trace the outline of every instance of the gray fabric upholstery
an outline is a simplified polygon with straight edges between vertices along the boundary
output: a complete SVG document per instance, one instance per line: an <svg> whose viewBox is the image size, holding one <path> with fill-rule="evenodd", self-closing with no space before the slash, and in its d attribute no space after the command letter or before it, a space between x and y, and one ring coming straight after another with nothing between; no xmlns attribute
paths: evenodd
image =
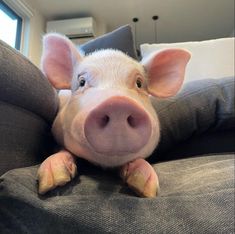
<svg viewBox="0 0 235 234"><path fill-rule="evenodd" d="M55 114L57 110L57 101L58 103L56 92L52 88L48 81L38 68L34 65L25 57L17 51L12 48L5 43L0 41L0 84L0 101L9 103L16 106L26 109L38 115L46 120L50 123L54 118Z"/></svg>
<svg viewBox="0 0 235 234"><path fill-rule="evenodd" d="M0 102L0 175L7 171L11 169L16 168L34 165L39 163L47 156L51 153L51 149L53 145L53 140L50 134L50 125L44 120L31 112L13 105L4 102Z"/></svg>
<svg viewBox="0 0 235 234"><path fill-rule="evenodd" d="M123 52L127 54L137 60L137 56L136 51L134 46L133 37L130 25L125 25L111 32L99 37L84 44L79 47L86 53L84 54L88 54L95 51L95 50L106 49L111 49L109 48L121 50Z"/></svg>
<svg viewBox="0 0 235 234"><path fill-rule="evenodd" d="M159 196L155 198L149 199L136 197L121 181L115 174L95 168L89 168L86 164L86 169L79 167L81 175L76 177L74 181L64 187L59 188L44 196L38 196L37 192L36 175L37 167L11 170L0 178L0 227L1 233L95 233L189 233L234 233L234 155L211 155L200 158L187 159L156 164L154 166L159 176L161 188Z"/></svg>
<svg viewBox="0 0 235 234"><path fill-rule="evenodd" d="M227 77L229 78L200 80L191 82L184 85L183 89L174 97L166 99L153 99L153 104L158 114L161 127L161 139L158 147L149 161L169 159L178 156L186 155L190 156L198 154L202 154L218 152L235 152L235 95L234 93L235 81L234 77ZM166 158L166 154L171 151L170 156Z"/></svg>
<svg viewBox="0 0 235 234"><path fill-rule="evenodd" d="M32 165L41 162L42 158L46 156L51 152L52 145L52 138L50 134L50 127L57 111L58 103L58 99L56 94L47 80L36 66L35 66L21 54L0 40L0 175L10 169Z"/></svg>

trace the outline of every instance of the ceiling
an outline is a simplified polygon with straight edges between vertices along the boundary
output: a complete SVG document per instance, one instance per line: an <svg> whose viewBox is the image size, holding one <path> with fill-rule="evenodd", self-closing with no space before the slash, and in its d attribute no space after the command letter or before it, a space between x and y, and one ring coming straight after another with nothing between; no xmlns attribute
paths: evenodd
<svg viewBox="0 0 235 234"><path fill-rule="evenodd" d="M234 0L228 0L224 1L220 0L65 0L30 0L37 4L37 8L47 20L61 19L78 17L93 16L98 23L106 23L108 32L120 26L128 23L132 25L134 30L134 24L131 20L135 17L139 17L139 21L135 24L137 45L146 42L151 43L155 43L155 26L157 42L178 42L211 39L231 36L234 26ZM152 15L158 15L159 19L155 23L152 19Z"/></svg>

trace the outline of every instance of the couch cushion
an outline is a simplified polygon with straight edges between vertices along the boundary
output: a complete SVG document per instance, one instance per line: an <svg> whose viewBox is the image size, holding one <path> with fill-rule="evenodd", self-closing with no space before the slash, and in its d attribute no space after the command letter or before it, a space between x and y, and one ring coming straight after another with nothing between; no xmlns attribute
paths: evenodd
<svg viewBox="0 0 235 234"><path fill-rule="evenodd" d="M174 97L166 99L153 99L152 102L159 117L161 129L161 135L160 144L153 154L150 159L154 162L157 160L172 159L181 156L191 156L197 154L202 154L220 152L235 152L235 146L233 142L235 141L235 95L234 93L235 81L234 77L227 77L229 78L217 79L210 79L194 81L187 83L181 91ZM167 157L166 154L171 151L170 157Z"/></svg>
<svg viewBox="0 0 235 234"><path fill-rule="evenodd" d="M142 56L145 57L152 53L152 52L157 51L164 49L171 48L180 48L188 50L192 55L190 60L187 66L186 71L185 81L188 82L194 80L200 79L217 78L221 78L225 77L234 76L234 43L235 38L220 38L220 39L201 41L190 42L172 43L150 44L142 44L140 47Z"/></svg>
<svg viewBox="0 0 235 234"><path fill-rule="evenodd" d="M93 52L96 50L105 49L111 49L109 48L121 50L123 52L127 54L135 59L137 59L136 51L134 47L133 38L133 37L130 25L125 25L111 32L97 38L86 43L82 45L81 45L80 49L84 51L86 55L87 54Z"/></svg>
<svg viewBox="0 0 235 234"><path fill-rule="evenodd" d="M37 167L13 170L0 177L0 230L4 233L108 233L214 233L233 233L234 229L234 155L211 155L206 157L181 160L155 164L154 167L158 174L161 187L159 197L149 199L136 197L121 181L115 174L85 165L78 164L80 174L68 185L57 189L43 196L37 195L37 188L36 179Z"/></svg>
<svg viewBox="0 0 235 234"><path fill-rule="evenodd" d="M57 101L58 103L57 95L49 83L49 82L38 68L19 52L0 40L0 101L9 103L13 105L21 107L34 113L40 116L49 122L52 121L57 110Z"/></svg>
<svg viewBox="0 0 235 234"><path fill-rule="evenodd" d="M29 166L37 164L41 162L47 156L52 152L54 142L52 137L50 133L50 124L39 116L25 109L0 101L0 168L0 175L11 169L16 168Z"/></svg>
<svg viewBox="0 0 235 234"><path fill-rule="evenodd" d="M0 41L0 114L0 175L10 169L15 168L33 165L38 163L50 153L53 145L50 130L52 122L56 114L58 106L58 100L56 92L52 88L48 81L43 75L37 67L33 65L30 61L17 51L9 46L5 43Z"/></svg>

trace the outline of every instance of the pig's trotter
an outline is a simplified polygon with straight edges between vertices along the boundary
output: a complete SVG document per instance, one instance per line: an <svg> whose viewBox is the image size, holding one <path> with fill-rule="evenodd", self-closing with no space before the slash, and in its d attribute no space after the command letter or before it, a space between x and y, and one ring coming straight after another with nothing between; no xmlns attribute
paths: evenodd
<svg viewBox="0 0 235 234"><path fill-rule="evenodd" d="M39 194L44 194L50 190L54 189L55 187L64 185L70 181L74 178L77 172L77 168L75 163L74 156L67 151L63 150L47 158L40 166L38 172L39 190Z"/></svg>
<svg viewBox="0 0 235 234"><path fill-rule="evenodd" d="M159 184L157 175L155 171L151 165L146 161L143 159L137 159L133 161L126 164L122 167L121 166L120 174L122 179L127 183L129 187L135 191L136 193L142 197L154 197L157 195L159 188Z"/></svg>

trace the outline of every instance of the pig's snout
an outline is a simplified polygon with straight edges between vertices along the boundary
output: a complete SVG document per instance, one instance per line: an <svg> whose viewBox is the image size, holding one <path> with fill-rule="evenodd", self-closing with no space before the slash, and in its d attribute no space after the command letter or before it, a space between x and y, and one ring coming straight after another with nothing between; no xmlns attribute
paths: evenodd
<svg viewBox="0 0 235 234"><path fill-rule="evenodd" d="M125 97L112 97L101 104L93 110L91 112L87 117L84 128L86 138L90 145L95 151L99 153L103 153L107 154L111 156L116 155L122 156L128 153L135 153L142 149L141 148L145 146L149 139L151 134L151 122L145 110L140 106L133 101Z"/></svg>

